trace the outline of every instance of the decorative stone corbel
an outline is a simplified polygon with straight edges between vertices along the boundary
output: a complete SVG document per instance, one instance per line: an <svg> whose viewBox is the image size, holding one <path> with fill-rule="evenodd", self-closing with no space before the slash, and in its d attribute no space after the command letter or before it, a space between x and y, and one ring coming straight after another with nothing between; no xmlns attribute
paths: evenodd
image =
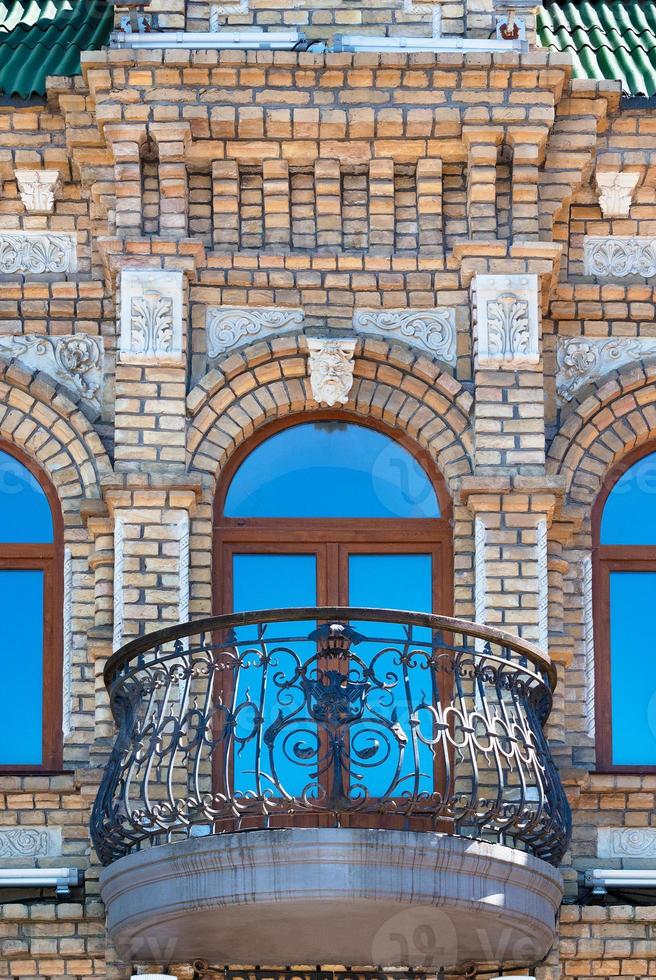
<svg viewBox="0 0 656 980"><path fill-rule="evenodd" d="M120 361L162 364L180 363L183 355L183 272L175 270L123 269L120 275Z"/></svg>
<svg viewBox="0 0 656 980"><path fill-rule="evenodd" d="M540 359L539 330L540 326L538 298L539 294L538 279L536 274L506 275L483 275L476 275L472 283L473 305L475 316L476 359L478 367L504 367L515 368L538 365Z"/></svg>
<svg viewBox="0 0 656 980"><path fill-rule="evenodd" d="M599 204L604 218L628 218L634 194L640 175L635 172L611 171L598 171L596 175L596 181L599 197Z"/></svg>
<svg viewBox="0 0 656 980"><path fill-rule="evenodd" d="M61 181L59 170L40 170L16 169L15 174L21 199L26 211L33 213L53 213L55 197L60 187Z"/></svg>
<svg viewBox="0 0 656 980"><path fill-rule="evenodd" d="M353 361L356 343L354 339L342 338L308 338L309 360L309 371L313 396L317 402L331 406L346 403L353 384L354 365Z"/></svg>

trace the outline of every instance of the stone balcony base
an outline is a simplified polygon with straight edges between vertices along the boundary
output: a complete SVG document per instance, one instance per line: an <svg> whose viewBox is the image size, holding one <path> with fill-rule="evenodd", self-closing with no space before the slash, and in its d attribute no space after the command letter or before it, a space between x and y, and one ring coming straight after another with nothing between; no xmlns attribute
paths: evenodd
<svg viewBox="0 0 656 980"><path fill-rule="evenodd" d="M317 829L292 828L245 832L193 838L127 855L106 868L101 875L102 898L107 907L109 934L123 958L155 962L185 962L200 958L216 963L372 965L386 967L455 968L470 961L530 964L544 958L554 939L556 913L562 897L561 875L554 867L526 853L503 846L439 833L345 828Z"/></svg>

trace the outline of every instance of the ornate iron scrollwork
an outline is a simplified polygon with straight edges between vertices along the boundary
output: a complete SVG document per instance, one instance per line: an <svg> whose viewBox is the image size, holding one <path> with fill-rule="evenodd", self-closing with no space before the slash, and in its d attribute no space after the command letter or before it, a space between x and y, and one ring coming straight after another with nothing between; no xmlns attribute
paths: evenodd
<svg viewBox="0 0 656 980"><path fill-rule="evenodd" d="M92 835L101 860L106 864L137 848L196 835L293 825L294 819L338 826L357 813L359 826L441 831L508 844L557 864L567 845L571 826L568 805L542 729L551 707L553 671L530 646L491 629L437 617L381 610L313 609L227 616L176 627L132 642L112 658L105 673L119 733L93 810ZM307 620L322 624L308 632Z"/></svg>

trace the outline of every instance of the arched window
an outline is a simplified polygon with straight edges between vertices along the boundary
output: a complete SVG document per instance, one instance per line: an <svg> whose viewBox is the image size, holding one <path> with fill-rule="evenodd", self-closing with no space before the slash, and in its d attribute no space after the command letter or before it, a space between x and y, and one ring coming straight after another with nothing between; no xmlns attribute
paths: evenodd
<svg viewBox="0 0 656 980"><path fill-rule="evenodd" d="M597 759L599 768L656 768L656 640L653 624L653 612L656 605L656 453L652 447L632 454L612 473L606 490L600 495L593 514L594 558Z"/></svg>
<svg viewBox="0 0 656 980"><path fill-rule="evenodd" d="M217 613L277 608L328 606L374 607L450 614L452 576L450 503L439 475L429 457L417 458L416 448L382 425L365 424L344 412L338 419L324 413L271 426L245 446L224 473L216 499L214 596ZM254 764L247 748L233 762L241 790L249 792ZM284 636L288 626L284 623L268 627L268 637ZM403 639L403 627L387 624L390 640ZM307 622L295 625L307 636L317 625L309 615ZM237 630L241 640L255 639L255 626ZM258 696L252 671L247 683L252 697ZM413 678L412 684L425 685L424 675ZM358 652L365 656L367 644L362 644ZM431 771L430 758L421 761Z"/></svg>
<svg viewBox="0 0 656 980"><path fill-rule="evenodd" d="M56 769L61 763L61 617L62 595L61 566L61 519L55 493L31 461L14 447L1 444L0 449L0 620L2 624L2 683L0 687L0 770Z"/></svg>
<svg viewBox="0 0 656 980"><path fill-rule="evenodd" d="M450 610L451 580L449 501L436 470L428 457L420 462L410 448L383 428L352 420L344 413L338 420L319 413L309 420L272 426L244 448L225 473L217 495L215 525L215 608L224 612L263 608L324 605L373 606L444 612Z"/></svg>

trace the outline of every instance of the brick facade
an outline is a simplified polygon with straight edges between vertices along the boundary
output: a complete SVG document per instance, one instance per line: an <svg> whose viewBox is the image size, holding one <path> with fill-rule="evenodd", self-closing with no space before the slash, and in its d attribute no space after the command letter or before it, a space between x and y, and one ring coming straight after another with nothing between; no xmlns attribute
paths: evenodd
<svg viewBox="0 0 656 980"><path fill-rule="evenodd" d="M313 409L305 331L357 337L353 386L345 410L401 429L438 463L454 503L454 614L503 626L547 648L561 678L549 733L574 812L574 838L564 866L568 902L577 902L577 871L603 862L597 855L598 828L653 826L656 776L594 773L593 679L590 672L590 607L583 570L591 555L591 509L609 471L627 452L656 438L656 382L652 360L637 353L561 398L557 345L568 338L656 339L654 288L646 277L585 275L584 237L653 236L655 123L649 110L621 110L618 85L572 80L568 58L531 47L526 53L361 54L263 51L101 51L83 56L83 78L51 78L46 105L0 107L0 264L4 237L25 232L74 234L78 268L68 272L4 272L0 277L0 338L83 335L103 340L102 384L95 406L78 385L25 365L18 350L0 351L0 437L27 451L51 481L60 499L72 565L72 652L66 686L70 719L62 774L0 775L0 828L61 827L61 851L41 860L85 869L85 891L61 901L44 894L0 892L0 977L126 977L137 964L120 963L107 943L87 820L113 732L101 669L116 644L155 627L212 612L212 501L218 478L239 445L269 420ZM656 976L653 908L563 906L558 944L536 974L543 979ZM251 0L248 12L229 16L228 26L297 29L321 39L337 32L426 34L432 21L424 3ZM535 351L497 364L484 357L477 299L485 276L495 277L502 300L510 276L534 291ZM355 331L354 312L428 311L437 308L453 311L454 358L433 357L408 337ZM143 320L152 325L174 299L152 283L136 301L125 284L134 273L167 272L181 303L179 347L136 347L121 334L122 304L144 303ZM302 309L302 327L289 333L255 337L214 358L208 348L209 309ZM442 3L442 34L487 38L493 29L491 1ZM52 213L31 213L23 204L15 174L19 168L58 170L60 181ZM608 169L639 174L625 216L603 216L594 175ZM208 30L211 5L193 0L153 0L162 27Z"/></svg>

